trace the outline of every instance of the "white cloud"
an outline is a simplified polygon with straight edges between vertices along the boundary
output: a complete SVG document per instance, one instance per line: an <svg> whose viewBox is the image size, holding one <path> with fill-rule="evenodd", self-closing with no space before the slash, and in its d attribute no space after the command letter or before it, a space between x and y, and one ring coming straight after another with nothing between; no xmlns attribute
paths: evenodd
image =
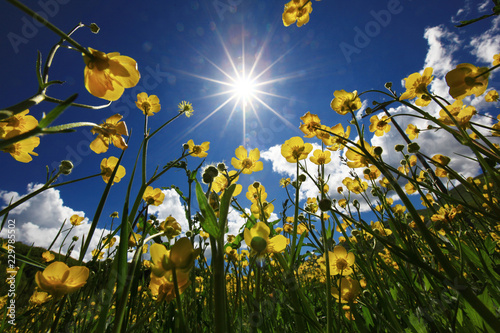
<svg viewBox="0 0 500 333"><path fill-rule="evenodd" d="M500 17L495 17L492 21L492 27L484 33L480 35L476 36L472 38L469 45L472 47L471 53L476 56L478 61L486 64L491 65L494 55L500 53L500 36L499 31Z"/></svg>
<svg viewBox="0 0 500 333"><path fill-rule="evenodd" d="M63 201L60 195L60 191L55 189L49 189L32 198L26 202L9 212L9 219L15 220L16 230L16 240L28 245L33 245L39 247L48 248L56 237L64 222L65 223L61 233L54 243L52 250L58 252L61 248L61 254L66 254L74 236L79 240L73 243L74 247L71 256L74 258L79 258L83 237L87 238L90 228L90 222L87 217L83 221L81 225L74 227L69 223L69 219L74 213L82 216L86 215L81 211L76 211L69 207L65 206ZM89 247L84 259L86 261L91 259L91 250L95 249L99 244L101 236L109 234L109 230L100 228L96 228ZM16 192L0 191L1 202L5 208L10 201L14 202L24 196ZM27 187L27 195L41 187L43 184L33 184L29 183ZM8 229L4 228L0 233L0 237L6 237ZM118 243L119 237L116 238Z"/></svg>
<svg viewBox="0 0 500 333"><path fill-rule="evenodd" d="M431 67L434 69L433 74L440 77L445 75L445 74L456 66L453 55L460 47L461 43L457 35L453 32L449 32L443 25L434 27L426 28L423 38L427 39L429 47L426 57L424 67Z"/></svg>

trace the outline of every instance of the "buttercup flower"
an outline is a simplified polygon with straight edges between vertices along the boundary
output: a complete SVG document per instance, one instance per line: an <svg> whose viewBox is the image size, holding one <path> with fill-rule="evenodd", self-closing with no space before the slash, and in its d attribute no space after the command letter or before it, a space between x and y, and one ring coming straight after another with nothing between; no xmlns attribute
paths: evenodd
<svg viewBox="0 0 500 333"><path fill-rule="evenodd" d="M361 287L359 281L353 279L349 277L346 278L342 277L339 284L339 288L333 286L331 290L333 296L338 299L342 303L355 303L357 298L361 292Z"/></svg>
<svg viewBox="0 0 500 333"><path fill-rule="evenodd" d="M148 186L144 192L142 199L149 205L159 206L163 203L165 196L165 194L160 190L162 189L158 188L154 189L152 186Z"/></svg>
<svg viewBox="0 0 500 333"><path fill-rule="evenodd" d="M99 154L107 151L111 142L118 148L124 150L128 147L122 135L128 136L128 131L125 122L119 121L124 117L118 114L115 114L107 119L104 123L99 126L96 126L91 129L92 134L98 134L98 136L91 142L90 147L95 153Z"/></svg>
<svg viewBox="0 0 500 333"><path fill-rule="evenodd" d="M330 135L330 138L327 144L327 149L333 151L339 150L344 148L346 143L347 143L345 139L349 138L350 132L350 126L347 126L347 127L344 133L344 127L340 123L330 128L330 132L331 132L337 135Z"/></svg>
<svg viewBox="0 0 500 333"><path fill-rule="evenodd" d="M353 179L349 177L346 177L342 182L350 191L356 194L359 194L365 191L368 187L368 183L359 179Z"/></svg>
<svg viewBox="0 0 500 333"><path fill-rule="evenodd" d="M281 147L281 153L283 157L285 157L288 162L294 163L307 158L308 154L312 151L313 147L310 143L304 143L301 137L293 137L290 139L285 141L285 143Z"/></svg>
<svg viewBox="0 0 500 333"><path fill-rule="evenodd" d="M80 216L76 214L75 214L70 217L70 222L73 226L77 226L81 225L83 220L84 220L84 217Z"/></svg>
<svg viewBox="0 0 500 333"><path fill-rule="evenodd" d="M321 165L328 164L331 160L331 155L330 151L323 151L319 149L318 149L313 152L313 156L310 157L310 161L315 164L317 165Z"/></svg>
<svg viewBox="0 0 500 333"><path fill-rule="evenodd" d="M97 250L99 249L95 249L91 251L92 257L94 257L98 260L102 260L104 255L104 252L102 251Z"/></svg>
<svg viewBox="0 0 500 333"><path fill-rule="evenodd" d="M319 131L314 127L320 127L320 121L319 117L315 114L311 114L309 111L303 116L299 118L302 120L303 124L301 124L299 128L305 135L304 137L309 138L316 136L316 132Z"/></svg>
<svg viewBox="0 0 500 333"><path fill-rule="evenodd" d="M171 216L168 216L165 221L160 224L159 229L161 231L163 231L166 236L170 239L180 235L182 229L181 225L177 222L175 218Z"/></svg>
<svg viewBox="0 0 500 333"><path fill-rule="evenodd" d="M346 151L346 156L348 160L347 165L351 168L368 167L371 163L365 153L356 147L349 147L347 153ZM357 144L363 147L367 150L368 154L374 156L374 147L372 147L365 141L361 142L358 140Z"/></svg>
<svg viewBox="0 0 500 333"><path fill-rule="evenodd" d="M218 193L221 193L225 191L229 186L229 181L225 174L221 173L219 175L215 177L212 183L212 190ZM228 172L228 175L231 180L232 178L231 184L233 184L238 181L239 177L240 176L236 176L238 171L232 170ZM242 188L241 184L236 184L235 191L234 189L233 196L236 196L241 193L242 189Z"/></svg>
<svg viewBox="0 0 500 333"><path fill-rule="evenodd" d="M148 116L153 116L155 112L156 113L160 111L161 107L160 103L159 98L155 95L148 96L147 93L143 92L137 95L137 100L135 103L136 105L143 113L144 114Z"/></svg>
<svg viewBox="0 0 500 333"><path fill-rule="evenodd" d="M410 140L414 140L414 139L418 138L420 131L415 125L411 124L409 124L405 132L408 136Z"/></svg>
<svg viewBox="0 0 500 333"><path fill-rule="evenodd" d="M355 261L355 255L351 252L348 253L344 247L340 245L334 246L334 251L329 251L329 255L330 275L336 275L340 274L344 277L353 273L352 267ZM320 265L325 265L326 260L324 255L320 260Z"/></svg>
<svg viewBox="0 0 500 333"><path fill-rule="evenodd" d="M267 197L267 193L265 191L265 187L261 184L258 182L254 182L253 184L249 185L248 190L246 194L247 199L251 201L253 203L260 201L260 202L264 202L265 201Z"/></svg>
<svg viewBox="0 0 500 333"><path fill-rule="evenodd" d="M47 266L43 272L37 272L35 276L35 281L40 289L49 293L55 298L59 298L66 294L76 291L86 284L89 274L88 268L83 266L74 266L70 268L64 263L58 261Z"/></svg>
<svg viewBox="0 0 500 333"><path fill-rule="evenodd" d="M158 277L161 277L166 275L169 270L176 269L176 273L180 271L186 273L193 267L196 257L200 254L201 250L200 248L194 249L191 242L186 236L177 240L175 244L172 246L170 251L166 249L166 247L160 244L156 243L150 246L151 262L151 267L152 273Z"/></svg>
<svg viewBox="0 0 500 333"><path fill-rule="evenodd" d="M379 119L377 115L373 115L370 119L371 124L370 124L369 128L370 132L374 132L375 136L383 136L384 134L389 132L391 127L389 123L390 119L386 116L385 115L383 116Z"/></svg>
<svg viewBox="0 0 500 333"><path fill-rule="evenodd" d="M286 4L285 3L284 11L282 17L283 23L286 27L296 22L298 27L308 23L309 19L309 15L312 11L312 5L310 0L293 0Z"/></svg>
<svg viewBox="0 0 500 333"><path fill-rule="evenodd" d="M488 102L497 102L499 99L499 95L497 91L493 89L494 90L490 90L485 96L485 101Z"/></svg>
<svg viewBox="0 0 500 333"><path fill-rule="evenodd" d="M205 142L200 145L195 145L193 141L194 140L189 140L187 143L189 151L191 154L191 156L198 157L203 158L201 157L205 157L209 154L206 153L209 149L210 142Z"/></svg>
<svg viewBox="0 0 500 333"><path fill-rule="evenodd" d="M494 59L492 63L492 66L496 66L500 64L500 54L497 54L493 56L493 60Z"/></svg>
<svg viewBox="0 0 500 333"><path fill-rule="evenodd" d="M231 161L232 166L237 169L242 170L242 173L247 174L252 174L250 173L263 170L263 165L262 161L258 161L260 157L260 152L258 148L255 148L248 153L246 149L242 146L239 146L235 151L236 159L234 156Z"/></svg>
<svg viewBox="0 0 500 333"><path fill-rule="evenodd" d="M186 101L182 101L178 106L178 109L179 113L184 113L188 118L191 117L194 111L191 103L190 103Z"/></svg>
<svg viewBox="0 0 500 333"><path fill-rule="evenodd" d="M422 75L418 72L410 75L409 77L405 78L405 83L406 91L400 97L401 100L408 99L413 99L416 97L418 97L414 104L421 107L426 106L430 103L431 99L427 90L427 86L432 82L433 78L432 73L434 68L430 67L426 67Z"/></svg>
<svg viewBox="0 0 500 333"><path fill-rule="evenodd" d="M451 105L446 106L446 110L451 114L460 127L464 128L468 127L470 119L477 113L476 109L472 106L464 106L462 100L457 100ZM454 122L446 112L446 111L442 109L439 114L440 114L439 120L445 124L449 126L455 126Z"/></svg>
<svg viewBox="0 0 500 333"><path fill-rule="evenodd" d="M93 57L90 57L84 54L83 59L86 65L84 72L85 87L94 96L110 101L115 101L121 97L125 88L130 88L135 86L138 82L140 78L140 74L137 68L137 64L135 60L129 57L121 55L117 52L110 53L106 54L91 48L89 50Z"/></svg>
<svg viewBox="0 0 500 333"><path fill-rule="evenodd" d="M112 173L116 167L116 166L118 162L118 158L112 156L108 158L109 159L104 158L101 163L101 167L102 177L105 182L108 183L110 179ZM121 165L120 164L113 180L113 184L118 182L125 176L126 172L125 168Z"/></svg>
<svg viewBox="0 0 500 333"><path fill-rule="evenodd" d="M271 214L274 210L274 205L271 203L266 202L268 201L261 201L260 205L259 202L253 202L250 208L252 214L256 216L259 220L264 220L269 218Z"/></svg>
<svg viewBox="0 0 500 333"><path fill-rule="evenodd" d="M55 259L55 255L51 252L50 251L46 251L42 253L42 258L44 262L49 262L54 260Z"/></svg>
<svg viewBox="0 0 500 333"><path fill-rule="evenodd" d="M51 299L51 298L47 292L41 291L42 292L38 291L35 290L33 294L30 298L29 300L30 304L36 305L37 306L42 304L46 302Z"/></svg>
<svg viewBox="0 0 500 333"><path fill-rule="evenodd" d="M38 156L38 154L33 151L40 143L40 137L32 137L19 141L0 150L7 153L9 153L16 160L20 162L27 163L33 160L32 159L31 155ZM5 139L8 139L16 135L16 131L11 131L6 135Z"/></svg>
<svg viewBox="0 0 500 333"><path fill-rule="evenodd" d="M489 73L484 75L479 75L489 69L486 67L481 67L479 68L471 64L466 63L460 64L454 69L446 74L445 80L450 88L449 93L454 99L461 100L465 97L473 94L477 97L484 93L487 88Z"/></svg>
<svg viewBox="0 0 500 333"><path fill-rule="evenodd" d="M13 137L23 133L25 133L35 128L38 124L37 119L30 115L26 115L29 113L29 110L25 110L15 115L1 121L0 122L0 139L6 139L8 134L12 132L9 137Z"/></svg>
<svg viewBox="0 0 500 333"><path fill-rule="evenodd" d="M152 273L151 274L151 278L149 288L153 296L156 297L157 302L166 301L167 303L172 301L176 297L172 271L169 271L160 277L159 277ZM190 285L189 274L181 271L176 271L176 276L179 289L179 293L182 294Z"/></svg>
<svg viewBox="0 0 500 333"><path fill-rule="evenodd" d="M351 93L347 92L344 90L338 90L334 92L334 98L331 102L331 108L339 114L342 115L346 115L347 113L355 111L361 108L362 104L356 90Z"/></svg>
<svg viewBox="0 0 500 333"><path fill-rule="evenodd" d="M258 222L251 228L245 228L244 233L244 239L246 244L252 249L252 253L254 253L258 256L262 256L267 253L276 253L284 251L289 241L287 238L282 235L277 235L269 239L270 231L268 226L263 222Z"/></svg>

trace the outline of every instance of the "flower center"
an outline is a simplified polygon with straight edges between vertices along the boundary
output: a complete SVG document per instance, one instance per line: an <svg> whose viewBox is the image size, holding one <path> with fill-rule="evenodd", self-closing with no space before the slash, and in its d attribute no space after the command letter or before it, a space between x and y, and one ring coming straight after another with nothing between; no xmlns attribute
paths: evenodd
<svg viewBox="0 0 500 333"><path fill-rule="evenodd" d="M251 246L252 250L253 248L256 252L260 253L265 250L267 246L267 242L264 238L257 236L256 236L252 238L250 246Z"/></svg>
<svg viewBox="0 0 500 333"><path fill-rule="evenodd" d="M198 154L202 152L202 150L200 146L194 145L196 146L193 146L192 150L194 154Z"/></svg>
<svg viewBox="0 0 500 333"><path fill-rule="evenodd" d="M242 167L245 168L250 168L253 164L252 160L248 158L245 158L242 162Z"/></svg>
<svg viewBox="0 0 500 333"><path fill-rule="evenodd" d="M347 262L344 258L339 258L341 259L337 259L336 264L338 270L344 270L348 267L348 263Z"/></svg>

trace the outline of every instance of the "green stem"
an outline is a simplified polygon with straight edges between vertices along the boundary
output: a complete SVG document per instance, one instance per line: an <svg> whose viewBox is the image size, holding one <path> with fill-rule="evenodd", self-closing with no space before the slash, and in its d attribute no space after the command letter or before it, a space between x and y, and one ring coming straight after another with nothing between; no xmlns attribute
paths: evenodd
<svg viewBox="0 0 500 333"><path fill-rule="evenodd" d="M20 2L16 0L6 0L10 3L19 9L23 11L44 25L72 45L77 49L89 57L93 58L93 55L86 49L58 28L49 22L48 20L41 16L39 14Z"/></svg>
<svg viewBox="0 0 500 333"><path fill-rule="evenodd" d="M292 271L296 255L295 256L295 251L297 239L297 226L298 222L299 206L299 190L300 186L299 173L299 163L297 159L296 166L296 187L294 211L293 233L292 238L290 262L289 266Z"/></svg>
<svg viewBox="0 0 500 333"><path fill-rule="evenodd" d="M176 300L179 315L180 325L180 331L183 332L188 332L188 330L185 319L183 311L179 288L177 278L175 266L172 270L172 274L173 278Z"/></svg>

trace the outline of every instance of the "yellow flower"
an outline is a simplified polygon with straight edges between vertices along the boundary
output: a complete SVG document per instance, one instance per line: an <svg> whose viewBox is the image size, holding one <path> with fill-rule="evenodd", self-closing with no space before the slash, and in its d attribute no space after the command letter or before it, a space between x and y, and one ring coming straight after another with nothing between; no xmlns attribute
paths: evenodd
<svg viewBox="0 0 500 333"><path fill-rule="evenodd" d="M409 182L405 185L405 189L406 193L410 195L416 192L416 189L414 185L412 184L414 183Z"/></svg>
<svg viewBox="0 0 500 333"><path fill-rule="evenodd" d="M418 138L420 131L415 125L411 124L409 124L405 132L408 134L409 139L413 140L417 138Z"/></svg>
<svg viewBox="0 0 500 333"><path fill-rule="evenodd" d="M260 202L264 202L265 201L267 197L267 193L265 191L265 187L261 184L258 182L254 182L253 184L249 185L248 190L246 194L247 199L251 201L253 203L260 201Z"/></svg>
<svg viewBox="0 0 500 333"><path fill-rule="evenodd" d="M58 261L47 266L43 272L37 272L35 276L35 281L40 289L49 293L55 298L58 298L66 294L76 291L86 284L89 274L88 268L83 266L74 266L70 268L64 263Z"/></svg>
<svg viewBox="0 0 500 333"><path fill-rule="evenodd" d="M356 303L356 299L361 292L360 282L349 277L346 278L342 277L338 286L340 288L332 287L331 291L333 296L338 299L339 299L341 303Z"/></svg>
<svg viewBox="0 0 500 333"><path fill-rule="evenodd" d="M51 298L48 293L43 291L41 292L35 290L33 294L30 298L29 300L30 304L37 305L35 306L40 305L46 302L51 299Z"/></svg>
<svg viewBox="0 0 500 333"><path fill-rule="evenodd" d="M124 150L128 147L122 135L128 136L128 131L125 122L119 121L123 118L120 114L115 114L107 119L104 123L99 126L96 126L91 129L92 134L98 134L98 136L91 142L90 147L95 153L99 154L107 151L111 142L118 148Z"/></svg>
<svg viewBox="0 0 500 333"><path fill-rule="evenodd" d="M492 66L496 66L500 64L500 54L497 54L493 56L493 60L494 59L492 63Z"/></svg>
<svg viewBox="0 0 500 333"><path fill-rule="evenodd" d="M328 164L330 161L331 163L331 155L330 151L323 151L320 149L318 149L313 152L313 156L310 157L310 161L315 164L317 165L321 165Z"/></svg>
<svg viewBox="0 0 500 333"><path fill-rule="evenodd" d="M168 302L172 301L176 297L173 279L173 275L172 271L168 271L163 275L159 277L152 273L149 287L151 294L155 297L158 302L164 301ZM179 289L179 293L182 294L189 286L191 282L189 279L189 273L184 272L180 271L176 271L176 276Z"/></svg>
<svg viewBox="0 0 500 333"><path fill-rule="evenodd" d="M202 250L200 248L194 249L192 244L188 237L184 237L177 240L175 244L171 248L171 250L167 250L165 246L157 243L150 246L151 262L151 267L152 273L158 277L164 276L168 273L166 272L176 268L176 272L181 272L188 273L193 266L196 258Z"/></svg>
<svg viewBox="0 0 500 333"><path fill-rule="evenodd" d="M432 195L433 194L428 193L425 195L425 199L422 197L421 196L422 205L426 207L428 207L426 200L428 201L431 206L435 203L435 201Z"/></svg>
<svg viewBox="0 0 500 333"><path fill-rule="evenodd" d="M200 145L194 145L194 144L193 140L189 140L187 144L188 146L189 152L192 156L197 157L201 157L199 158L206 157L208 154L205 152L209 150L209 148L210 142L205 142Z"/></svg>
<svg viewBox="0 0 500 333"><path fill-rule="evenodd" d="M481 67L479 68L471 64L466 63L460 64L453 70L447 73L445 78L448 86L450 86L449 93L454 99L461 100L465 97L473 94L477 97L484 93L488 85L488 80L489 74L478 76L479 75L487 70L487 67Z"/></svg>
<svg viewBox="0 0 500 333"><path fill-rule="evenodd" d="M317 200L315 197L309 198L307 198L307 199L304 210L309 213L316 213L318 209L318 205Z"/></svg>
<svg viewBox="0 0 500 333"><path fill-rule="evenodd" d="M390 236L392 233L393 232L389 229L385 228L385 226L380 222L379 221L375 222L372 221L371 223L371 227L373 231L374 231L380 235L385 236Z"/></svg>
<svg viewBox="0 0 500 333"><path fill-rule="evenodd" d="M158 103L160 103L159 98L155 95L148 96L147 93L143 92L137 95L137 100L135 103L136 105L143 113L144 114L148 116L153 116L153 115L161 110L161 105Z"/></svg>
<svg viewBox="0 0 500 333"><path fill-rule="evenodd" d="M308 23L309 19L309 15L312 11L312 5L310 0L291 0L289 3L285 4L284 11L282 15L282 18L284 26L288 27L288 26L297 22L297 26L300 27L303 25Z"/></svg>
<svg viewBox="0 0 500 333"><path fill-rule="evenodd" d="M8 133L15 131L10 137L16 136L20 134L25 133L37 127L38 123L37 119L30 115L26 115L29 113L29 110L25 110L15 115L1 121L0 122L0 139L5 139Z"/></svg>
<svg viewBox="0 0 500 333"><path fill-rule="evenodd" d="M44 262L49 262L54 260L55 259L55 255L51 252L50 251L46 251L42 253L42 258Z"/></svg>
<svg viewBox="0 0 500 333"><path fill-rule="evenodd" d="M112 156L108 158L109 159L104 158L101 163L101 167L102 177L104 181L104 182L108 183L113 172L118 162L118 158ZM116 183L120 182L121 178L125 176L126 172L125 168L122 166L120 164L113 180L113 184Z"/></svg>
<svg viewBox="0 0 500 333"><path fill-rule="evenodd" d="M346 177L342 182L350 191L356 194L359 194L365 191L368 187L368 183L357 178L358 179L353 179L349 177Z"/></svg>
<svg viewBox="0 0 500 333"><path fill-rule="evenodd" d="M270 215L274 210L274 205L271 203L266 202L268 201L260 201L262 202L262 206L257 202L252 203L251 207L250 209L253 215L257 216L259 220L264 220L270 217ZM261 214L263 213L264 215Z"/></svg>
<svg viewBox="0 0 500 333"><path fill-rule="evenodd" d="M201 229L199 234L201 238L202 237L205 240L209 238L210 235L206 232L202 230Z"/></svg>
<svg viewBox="0 0 500 333"><path fill-rule="evenodd" d="M400 204L396 204L393 208L392 206L391 208L394 214L402 214L406 211L406 207Z"/></svg>
<svg viewBox="0 0 500 333"><path fill-rule="evenodd" d="M280 186L282 186L284 188L290 184L291 184L291 179L289 178L283 178L281 179L280 180Z"/></svg>
<svg viewBox="0 0 500 333"><path fill-rule="evenodd" d="M212 183L212 190L218 193L223 193L229 186L229 181L227 177L224 173L218 173L220 174L216 177L215 177ZM237 177L237 172L238 171L232 170L228 172L229 179L231 179L231 184L233 184L238 181L239 177L238 175ZM234 189L233 196L236 196L240 194L242 190L242 186L240 184L236 184L235 191Z"/></svg>
<svg viewBox="0 0 500 333"><path fill-rule="evenodd" d="M328 145L327 149L333 151L339 150L344 148L346 143L347 143L345 139L348 139L350 134L350 126L347 126L345 133L343 127L340 123L330 128L332 129L329 131L337 135L331 135L328 143L326 144Z"/></svg>
<svg viewBox="0 0 500 333"><path fill-rule="evenodd" d="M180 235L182 229L181 225L177 222L175 218L171 216L168 216L165 221L160 224L159 229L161 231L163 231L166 236L170 239Z"/></svg>
<svg viewBox="0 0 500 333"><path fill-rule="evenodd" d="M331 127L324 125L319 125L320 129L318 129L316 133L316 137L322 141L325 145L329 145L331 143L329 143L331 139L331 134L328 132L331 132Z"/></svg>
<svg viewBox="0 0 500 333"><path fill-rule="evenodd" d="M263 170L263 165L262 161L258 161L260 157L260 152L258 148L255 148L249 152L243 146L239 146L235 151L235 157L232 158L231 162L232 166L237 169L241 170L242 173L247 174L252 174L250 173Z"/></svg>
<svg viewBox="0 0 500 333"><path fill-rule="evenodd" d="M331 108L339 114L342 115L346 115L347 113L355 111L361 108L362 104L356 90L351 93L347 92L344 90L338 90L334 92L334 98L331 102Z"/></svg>
<svg viewBox="0 0 500 333"><path fill-rule="evenodd" d="M77 226L81 225L83 220L84 220L84 217L82 217L76 214L75 214L70 217L70 222L73 226Z"/></svg>
<svg viewBox="0 0 500 333"><path fill-rule="evenodd" d="M418 106L426 106L430 103L431 99L427 90L427 86L432 82L433 78L432 73L434 68L428 67L424 69L423 75L417 72L410 75L409 77L405 78L405 83L406 91L400 97L401 100L418 98L414 103Z"/></svg>
<svg viewBox="0 0 500 333"><path fill-rule="evenodd" d="M349 147L347 153L346 151L346 156L348 160L347 164L350 168L354 168L367 167L371 164L368 157L359 148L355 147ZM357 145L363 147L367 150L368 154L374 156L373 148L365 141L362 142L358 140Z"/></svg>
<svg viewBox="0 0 500 333"><path fill-rule="evenodd" d="M299 127L299 129L306 135L303 137L310 138L316 136L316 132L319 131L314 127L320 127L320 121L319 117L315 114L312 114L308 111L304 116L300 117L303 123Z"/></svg>
<svg viewBox="0 0 500 333"><path fill-rule="evenodd" d="M138 244L141 238L142 238L141 235L134 232L131 232L129 236L128 245L129 248L136 247Z"/></svg>
<svg viewBox="0 0 500 333"><path fill-rule="evenodd" d="M281 153L283 157L285 157L288 162L294 163L307 158L308 154L312 151L313 147L310 143L304 143L301 137L293 137L290 139L285 141L285 143L281 147Z"/></svg>
<svg viewBox="0 0 500 333"><path fill-rule="evenodd" d="M251 228L245 228L244 233L244 239L246 244L252 249L252 253L257 254L257 256L262 256L267 253L276 253L284 251L289 241L287 238L282 235L277 235L269 239L270 231L268 226L263 222L258 222Z"/></svg>
<svg viewBox="0 0 500 333"><path fill-rule="evenodd" d="M368 180L374 180L378 178L381 174L381 172L375 165L371 165L369 168L365 169L364 174L364 178Z"/></svg>
<svg viewBox="0 0 500 333"><path fill-rule="evenodd" d="M105 246L105 248L110 248L114 245L116 241L116 237L109 238L111 237L111 235L107 235L102 241L103 244L107 244ZM109 243L108 241L109 239Z"/></svg>
<svg viewBox="0 0 500 333"><path fill-rule="evenodd" d="M456 215L460 213L461 211L460 207L455 207L451 205L445 204L444 207L440 207L437 213L431 216L431 220L434 222L452 222Z"/></svg>
<svg viewBox="0 0 500 333"><path fill-rule="evenodd" d="M468 127L470 119L476 114L476 109L472 106L464 106L462 100L457 100L451 105L446 106L446 110L451 114L460 127L464 128ZM439 112L440 116L439 120L445 124L449 126L455 126L454 122L446 112L443 108L440 113Z"/></svg>
<svg viewBox="0 0 500 333"><path fill-rule="evenodd" d="M142 198L148 205L152 205L157 206L161 205L164 201L165 195L161 190L160 188L155 188L155 189L151 186L147 186L146 190L145 190Z"/></svg>
<svg viewBox="0 0 500 333"><path fill-rule="evenodd" d="M345 248L340 245L334 246L334 251L329 251L329 257L330 275L336 275L340 274L343 276L349 275L353 273L352 267L355 261L355 255L351 252L347 252ZM320 260L320 264L323 266L326 262L326 258L324 255Z"/></svg>
<svg viewBox="0 0 500 333"><path fill-rule="evenodd" d="M179 113L184 113L188 118L191 117L194 111L191 103L184 101L183 101L178 105L178 109Z"/></svg>
<svg viewBox="0 0 500 333"><path fill-rule="evenodd" d="M370 118L371 123L369 127L370 132L374 132L375 136L383 136L384 134L389 132L391 127L389 123L390 119L386 116L385 115L383 116L379 119L377 115L375 115Z"/></svg>
<svg viewBox="0 0 500 333"><path fill-rule="evenodd" d="M140 74L137 68L137 64L135 60L129 57L121 55L117 52L110 53L106 54L91 48L89 50L93 57L90 57L84 54L83 58L86 65L84 72L84 76L85 86L90 93L96 97L111 101L115 101L121 97L125 88L130 88L135 86L138 82L140 78Z"/></svg>
<svg viewBox="0 0 500 333"><path fill-rule="evenodd" d="M488 102L498 102L499 98L499 95L497 91L493 89L494 90L490 90L485 96L485 101Z"/></svg>
<svg viewBox="0 0 500 333"><path fill-rule="evenodd" d="M10 154L16 160L20 162L27 163L33 160L32 159L31 155L38 156L38 154L33 151L40 143L40 137L29 137L29 138L19 141L13 144L1 149L2 151ZM5 140L17 135L15 135L16 131L11 131L6 135Z"/></svg>
<svg viewBox="0 0 500 333"><path fill-rule="evenodd" d="M102 260L104 255L104 252L102 251L97 250L99 249L94 249L93 251L92 249L91 255L92 253L92 257L94 257L98 260Z"/></svg>

